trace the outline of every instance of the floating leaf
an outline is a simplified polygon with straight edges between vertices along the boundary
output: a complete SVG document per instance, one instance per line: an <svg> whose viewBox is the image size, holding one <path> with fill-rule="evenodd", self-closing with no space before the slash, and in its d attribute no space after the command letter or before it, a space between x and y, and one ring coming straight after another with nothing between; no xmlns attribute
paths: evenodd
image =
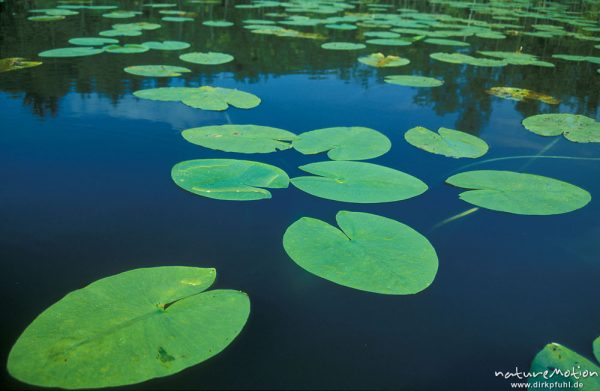
<svg viewBox="0 0 600 391"><path fill-rule="evenodd" d="M234 25L234 23L227 21L220 21L208 20L210 21L205 21L202 23L204 26L215 27L229 27Z"/></svg>
<svg viewBox="0 0 600 391"><path fill-rule="evenodd" d="M384 80L387 83L399 85L403 86L416 87L437 87L443 85L444 81L429 77L410 75L394 75L390 76L386 76Z"/></svg>
<svg viewBox="0 0 600 391"><path fill-rule="evenodd" d="M139 66L131 66L124 68L124 71L128 73L140 76L155 77L178 77L183 73L192 72L187 68L175 66L161 65L141 65Z"/></svg>
<svg viewBox="0 0 600 391"><path fill-rule="evenodd" d="M209 126L187 129L182 132L183 137L188 141L194 144L209 148L227 152L246 153L268 153L288 149L292 147L291 141L296 140L296 135L288 131L282 129L264 126L252 125L223 125L219 126Z"/></svg>
<svg viewBox="0 0 600 391"><path fill-rule="evenodd" d="M129 36L138 36L142 35L142 31L140 30L135 30L117 29L113 29L111 30L107 30L99 32L99 35L107 37Z"/></svg>
<svg viewBox="0 0 600 391"><path fill-rule="evenodd" d="M476 66L496 67L501 66L505 66L509 64L506 61L502 60L489 59L483 58L477 58L467 55L459 53L448 53L438 52L430 54L430 57L436 60L449 63L458 64L466 64Z"/></svg>
<svg viewBox="0 0 600 391"><path fill-rule="evenodd" d="M365 45L360 43L342 42L326 42L328 43L324 43L320 46L324 49L331 50L358 50L363 49L366 47Z"/></svg>
<svg viewBox="0 0 600 391"><path fill-rule="evenodd" d="M303 176L290 179L293 185L303 191L315 196L337 201L361 203L377 203L398 201L408 199L420 195L428 189L427 185L418 179L406 173L382 166L363 162L341 161L326 161L300 166L300 169L315 176Z"/></svg>
<svg viewBox="0 0 600 391"><path fill-rule="evenodd" d="M132 18L142 13L135 11L114 11L101 15L106 18L124 19L128 18Z"/></svg>
<svg viewBox="0 0 600 391"><path fill-rule="evenodd" d="M541 93L526 89L510 87L493 87L486 91L487 93L501 98L514 100L518 101L529 100L537 100L548 104L555 105L560 103L560 100L549 95Z"/></svg>
<svg viewBox="0 0 600 391"><path fill-rule="evenodd" d="M445 46L449 46L464 47L469 46L471 45L467 42L455 40L447 39L446 39L429 38L424 40L425 43L440 45Z"/></svg>
<svg viewBox="0 0 600 391"><path fill-rule="evenodd" d="M523 126L530 131L539 135L546 136L557 136L563 134L568 140L581 143L600 142L600 122L588 117L582 115L566 114L541 114L528 117L522 121Z"/></svg>
<svg viewBox="0 0 600 391"><path fill-rule="evenodd" d="M283 247L292 260L305 270L317 276L346 287L379 294L400 295L415 294L430 286L436 275L438 268L438 259L434 248L424 236L407 225L391 219L367 213L341 211L335 216L340 229L318 219L303 217L288 227L283 238Z"/></svg>
<svg viewBox="0 0 600 391"><path fill-rule="evenodd" d="M0 59L0 73L34 67L42 65L42 62L33 61L29 61L23 58L16 57L14 58L8 58Z"/></svg>
<svg viewBox="0 0 600 391"><path fill-rule="evenodd" d="M180 101L189 106L206 110L222 111L227 109L229 105L243 109L248 109L253 108L259 105L261 101L258 97L252 94L234 89L206 86L196 88L182 87L166 87L135 91L134 95L139 98L162 101Z"/></svg>
<svg viewBox="0 0 600 391"><path fill-rule="evenodd" d="M575 352L557 343L550 343L545 346L535 357L531 365L530 373L540 373L540 375L529 379L529 383L535 383L549 385L561 384L561 388L571 389L580 388L586 390L596 390L600 389L600 377L592 375L575 377L573 373L594 373L600 373L600 367L591 361ZM542 375L546 370L548 374L547 379Z"/></svg>
<svg viewBox="0 0 600 391"><path fill-rule="evenodd" d="M410 40L399 38L388 38L390 39L382 38L378 38L374 39L370 39L365 42L368 44L376 45L389 46L408 46L412 44L412 41Z"/></svg>
<svg viewBox="0 0 600 391"><path fill-rule="evenodd" d="M122 54L132 54L143 53L149 50L149 48L145 46L138 44L127 44L123 45L111 45L104 47L104 51L109 53Z"/></svg>
<svg viewBox="0 0 600 391"><path fill-rule="evenodd" d="M68 57L73 57L88 56L98 54L103 52L103 48L85 47L67 47L65 48L60 48L44 51L38 54L38 56L43 57L55 57L59 58Z"/></svg>
<svg viewBox="0 0 600 391"><path fill-rule="evenodd" d="M330 29L339 30L356 30L357 28L357 26L350 24L342 23L340 24L326 24L325 27Z"/></svg>
<svg viewBox="0 0 600 391"><path fill-rule="evenodd" d="M194 21L194 18L190 17L174 16L166 16L161 18L162 21L171 22L190 22Z"/></svg>
<svg viewBox="0 0 600 391"><path fill-rule="evenodd" d="M391 142L386 136L376 130L364 127L331 127L306 132L299 135L297 140L293 141L293 147L303 154L315 154L327 151L328 157L333 160L362 160L371 159L382 155L389 151L391 147Z"/></svg>
<svg viewBox="0 0 600 391"><path fill-rule="evenodd" d="M460 199L477 206L493 210L524 215L549 215L567 213L581 208L590 202L591 196L587 191L571 184L551 178L537 175L507 171L483 170L459 173L445 180L449 185L470 189L460 194Z"/></svg>
<svg viewBox="0 0 600 391"><path fill-rule="evenodd" d="M480 51L481 54L488 56L499 58L505 61L509 64L516 65L532 65L546 67L555 67L555 65L549 62L538 60L537 56L520 52L489 51Z"/></svg>
<svg viewBox="0 0 600 391"><path fill-rule="evenodd" d="M361 57L357 60L364 64L375 67L394 67L403 66L409 64L410 60L396 56L389 55L387 56L381 53L375 53L368 56Z"/></svg>
<svg viewBox="0 0 600 391"><path fill-rule="evenodd" d="M174 166L171 173L173 181L182 188L197 195L220 200L247 201L271 198L271 193L263 188L287 188L289 184L289 178L285 172L277 167L270 165L253 161L226 159L199 159L180 162Z"/></svg>
<svg viewBox="0 0 600 391"><path fill-rule="evenodd" d="M407 142L416 147L431 153L456 158L477 158L486 154L489 148L486 142L476 136L463 132L442 127L438 129L438 133L423 127L418 126L407 131L404 135Z"/></svg>
<svg viewBox="0 0 600 391"><path fill-rule="evenodd" d="M103 46L109 44L117 44L120 42L116 39L96 37L82 37L80 38L73 38L68 41L69 43L74 45L89 46Z"/></svg>
<svg viewBox="0 0 600 391"><path fill-rule="evenodd" d="M163 50L170 51L183 50L188 48L192 45L186 42L176 41L164 41L162 42L152 41L142 43L142 45L150 49L155 50Z"/></svg>
<svg viewBox="0 0 600 391"><path fill-rule="evenodd" d="M563 54L555 54L551 56L554 58L561 59L569 61L573 61L578 62L585 61L597 64L600 64L600 57L590 56L569 55Z"/></svg>
<svg viewBox="0 0 600 391"><path fill-rule="evenodd" d="M64 20L66 16L54 15L41 15L37 16L31 16L27 18L27 19L31 21L42 22L50 22Z"/></svg>
<svg viewBox="0 0 600 391"><path fill-rule="evenodd" d="M213 284L216 274L215 269L173 266L136 269L99 280L83 288L70 293L47 309L32 322L18 339L9 355L7 367L11 376L31 385L72 389L110 387L139 383L153 378L171 375L211 358L226 348L238 335L247 321L250 311L249 299L245 293L233 290L205 290Z"/></svg>
<svg viewBox="0 0 600 391"><path fill-rule="evenodd" d="M202 53L204 52L189 52L191 53L186 53L179 56L182 61L198 64L207 65L217 65L227 63L233 61L234 57L226 53L212 52Z"/></svg>

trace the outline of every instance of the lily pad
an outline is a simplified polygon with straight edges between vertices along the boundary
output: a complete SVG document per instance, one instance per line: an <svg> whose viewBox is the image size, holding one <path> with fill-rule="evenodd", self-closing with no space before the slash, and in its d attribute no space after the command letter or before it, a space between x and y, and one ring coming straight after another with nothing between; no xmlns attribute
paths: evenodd
<svg viewBox="0 0 600 391"><path fill-rule="evenodd" d="M122 54L134 54L147 52L149 49L148 47L138 44L126 44L124 45L111 45L104 47L104 51L109 53Z"/></svg>
<svg viewBox="0 0 600 391"><path fill-rule="evenodd" d="M550 215L566 213L582 208L590 202L591 196L588 192L574 185L552 178L531 174L508 171L482 170L459 173L450 177L445 182L451 185L471 189L460 194L460 199L479 207L516 214L529 215Z"/></svg>
<svg viewBox="0 0 600 391"><path fill-rule="evenodd" d="M132 18L142 13L135 11L113 11L102 15L103 17L108 18L123 19Z"/></svg>
<svg viewBox="0 0 600 391"><path fill-rule="evenodd" d="M165 41L161 42L155 41L143 42L142 45L150 49L155 50L161 50L170 51L183 50L188 48L192 45L186 42L176 41Z"/></svg>
<svg viewBox="0 0 600 391"><path fill-rule="evenodd" d="M384 81L387 83L411 87L437 87L443 85L444 81L437 79L429 77L410 75L394 75L385 77Z"/></svg>
<svg viewBox="0 0 600 391"><path fill-rule="evenodd" d="M427 185L420 180L406 173L382 166L364 162L342 161L326 161L300 166L300 169L314 176L303 176L290 179L293 185L303 191L315 196L337 201L360 203L376 203L400 201L420 195L428 189Z"/></svg>
<svg viewBox="0 0 600 391"><path fill-rule="evenodd" d="M227 109L230 105L242 109L248 109L253 108L259 105L261 101L257 96L240 90L206 86L196 88L184 87L165 87L136 91L133 95L139 98L162 101L180 101L189 106L206 110L222 111Z"/></svg>
<svg viewBox="0 0 600 391"><path fill-rule="evenodd" d="M377 38L375 39L370 39L365 42L368 44L376 45L389 46L408 46L412 44L412 41L410 40L399 38Z"/></svg>
<svg viewBox="0 0 600 391"><path fill-rule="evenodd" d="M379 294L398 295L416 294L431 285L437 273L438 267L438 259L435 250L427 238L407 225L391 219L372 214L356 212L340 211L336 216L338 228L318 219L303 217L288 227L283 238L283 247L292 260L305 270L317 276L346 287Z"/></svg>
<svg viewBox="0 0 600 391"><path fill-rule="evenodd" d="M476 136L463 132L442 127L438 129L438 133L423 127L418 126L407 131L404 135L407 142L416 147L431 153L456 158L477 158L486 154L489 148L486 142Z"/></svg>
<svg viewBox="0 0 600 391"><path fill-rule="evenodd" d="M360 50L365 48L366 46L365 45L361 43L343 42L326 42L328 43L324 43L320 46L324 49L331 50Z"/></svg>
<svg viewBox="0 0 600 391"><path fill-rule="evenodd" d="M210 21L205 21L202 23L204 26L215 27L229 27L234 25L234 23L228 21L224 21L208 20Z"/></svg>
<svg viewBox="0 0 600 391"><path fill-rule="evenodd" d="M16 57L14 58L8 58L0 59L0 73L34 67L42 65L42 62L33 61L29 61L23 58Z"/></svg>
<svg viewBox="0 0 600 391"><path fill-rule="evenodd" d="M298 151L305 155L326 152L329 158L333 160L362 160L371 159L382 155L389 151L391 147L391 142L385 135L373 129L364 127L333 127L329 128L317 129L300 134L297 139L293 142L293 147Z"/></svg>
<svg viewBox="0 0 600 391"><path fill-rule="evenodd" d="M175 22L179 23L184 22L193 22L194 20L194 18L193 17L173 16L165 16L161 18L162 21L171 22Z"/></svg>
<svg viewBox="0 0 600 391"><path fill-rule="evenodd" d="M568 140L581 143L600 142L600 123L592 118L581 115L569 114L541 114L528 117L521 122L525 128L532 132L542 136L557 136L563 134Z"/></svg>
<svg viewBox="0 0 600 391"><path fill-rule="evenodd" d="M99 32L99 35L107 37L132 36L138 36L142 35L142 31L140 30L136 30L116 29L112 29L110 30L106 30Z"/></svg>
<svg viewBox="0 0 600 391"><path fill-rule="evenodd" d="M389 55L387 56L381 53L373 53L373 54L359 58L358 61L364 64L371 66L380 68L385 67L394 67L403 66L409 64L410 60L396 56Z"/></svg>
<svg viewBox="0 0 600 391"><path fill-rule="evenodd" d="M65 19L65 16L57 15L41 15L37 16L31 16L27 18L28 20L38 22L51 22L63 20Z"/></svg>
<svg viewBox="0 0 600 391"><path fill-rule="evenodd" d="M186 53L179 56L182 61L198 64L207 65L217 65L227 63L233 61L234 57L230 55L225 53L213 52L189 52L191 53Z"/></svg>
<svg viewBox="0 0 600 391"><path fill-rule="evenodd" d="M216 273L214 269L176 266L132 270L99 280L81 289L73 291L40 314L26 329L14 345L9 355L7 369L12 376L30 385L74 389L83 389L120 386L138 383L154 378L171 375L209 359L225 349L238 335L247 321L250 311L250 303L247 294L234 290L207 290L213 283Z"/></svg>
<svg viewBox="0 0 600 391"><path fill-rule="evenodd" d="M82 37L80 38L73 38L68 41L70 44L84 46L103 46L109 44L117 44L120 42L116 39L96 37Z"/></svg>
<svg viewBox="0 0 600 391"><path fill-rule="evenodd" d="M181 76L182 73L192 72L187 68L175 66L161 65L141 65L139 66L131 66L124 68L124 71L128 73L140 76L155 77L176 77Z"/></svg>
<svg viewBox="0 0 600 391"><path fill-rule="evenodd" d="M288 131L282 129L264 126L254 125L223 125L219 126L209 126L187 129L182 132L182 136L191 143L208 148L229 152L244 153L270 153L279 150L285 150L292 147L291 141L296 140L296 135Z"/></svg>
<svg viewBox="0 0 600 391"><path fill-rule="evenodd" d="M199 159L180 162L172 168L171 176L174 182L183 189L198 195L214 199L236 201L247 201L271 198L271 193L264 188L276 189L289 187L289 177L284 171L274 166L253 161L226 159Z"/></svg>
<svg viewBox="0 0 600 391"><path fill-rule="evenodd" d="M522 88L506 87L493 87L486 91L487 93L501 98L513 100L517 101L532 100L537 100L548 104L555 105L560 103L560 100L549 95Z"/></svg>
<svg viewBox="0 0 600 391"><path fill-rule="evenodd" d="M54 57L58 58L69 57L77 57L95 55L103 52L103 48L85 47L68 47L64 48L60 48L44 51L38 54L38 56L43 57Z"/></svg>

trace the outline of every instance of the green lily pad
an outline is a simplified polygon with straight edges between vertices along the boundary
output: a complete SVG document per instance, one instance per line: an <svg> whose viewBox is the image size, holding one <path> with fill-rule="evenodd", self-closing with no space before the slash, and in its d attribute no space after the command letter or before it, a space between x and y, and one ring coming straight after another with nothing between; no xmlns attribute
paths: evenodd
<svg viewBox="0 0 600 391"><path fill-rule="evenodd" d="M587 191L569 183L547 177L537 175L507 171L483 170L459 173L447 179L446 183L454 186L471 189L460 194L460 199L479 207L516 214L529 215L550 215L566 213L582 208L591 201L591 196Z"/></svg>
<svg viewBox="0 0 600 391"><path fill-rule="evenodd" d="M84 389L121 386L138 383L154 378L171 375L209 359L225 349L238 335L247 321L250 311L250 303L247 294L234 290L207 290L213 283L216 274L215 269L173 266L137 269L101 279L81 289L73 291L40 314L26 329L14 345L9 355L7 369L12 376L30 385L74 389Z"/></svg>
<svg viewBox="0 0 600 391"><path fill-rule="evenodd" d="M181 76L182 73L192 72L187 68L175 66L161 65L141 65L139 66L131 66L124 68L124 71L128 73L140 76L155 77L176 77Z"/></svg>
<svg viewBox="0 0 600 391"><path fill-rule="evenodd" d="M363 34L365 37L374 38L399 38L401 35L398 33L386 31L369 31L371 32L366 32Z"/></svg>
<svg viewBox="0 0 600 391"><path fill-rule="evenodd" d="M142 35L142 31L140 30L134 30L116 29L112 29L110 30L106 30L99 32L99 35L107 37L132 36L138 36Z"/></svg>
<svg viewBox="0 0 600 391"><path fill-rule="evenodd" d="M29 61L23 58L16 57L12 58L8 58L0 59L0 73L34 67L42 65L42 62L33 61Z"/></svg>
<svg viewBox="0 0 600 391"><path fill-rule="evenodd" d="M435 250L427 238L407 225L391 219L372 214L356 212L340 211L336 216L338 228L318 219L303 217L288 227L283 238L283 245L286 252L294 262L307 271L317 276L346 287L379 294L400 295L416 294L431 285L437 273L438 267L438 259Z"/></svg>
<svg viewBox="0 0 600 391"><path fill-rule="evenodd" d="M82 37L80 38L73 38L68 41L70 44L84 46L103 46L109 44L117 44L120 42L116 39L96 37Z"/></svg>
<svg viewBox="0 0 600 391"><path fill-rule="evenodd" d="M156 23L144 22L134 22L130 23L121 23L112 25L113 30L114 29L121 30L155 30L161 28L161 25Z"/></svg>
<svg viewBox="0 0 600 391"><path fill-rule="evenodd" d="M341 42L326 42L328 43L324 43L320 46L324 49L331 50L360 50L365 48L366 46L365 45L361 43Z"/></svg>
<svg viewBox="0 0 600 391"><path fill-rule="evenodd" d="M357 28L358 27L352 24L342 23L339 24L326 24L325 27L329 29L340 30L356 30Z"/></svg>
<svg viewBox="0 0 600 391"><path fill-rule="evenodd" d="M430 57L436 60L449 63L458 64L466 64L476 66L496 67L509 65L506 61L502 60L482 58L477 58L467 55L459 53L449 53L437 52L435 53L431 53Z"/></svg>
<svg viewBox="0 0 600 391"><path fill-rule="evenodd" d="M111 45L104 47L104 51L109 53L122 54L134 54L147 52L149 49L148 47L138 44L126 44L124 45Z"/></svg>
<svg viewBox="0 0 600 391"><path fill-rule="evenodd" d="M284 171L274 166L253 161L226 159L200 159L181 162L172 168L171 176L174 182L183 189L198 195L214 199L236 201L247 201L271 198L271 193L264 188L274 189L285 188L289 187L289 177Z"/></svg>
<svg viewBox="0 0 600 391"><path fill-rule="evenodd" d="M303 176L290 179L293 185L303 191L315 196L337 201L360 203L377 203L398 201L408 199L420 195L428 189L427 185L420 180L406 173L382 166L364 162L342 161L326 161L300 166L300 169L314 176Z"/></svg>
<svg viewBox="0 0 600 391"><path fill-rule="evenodd" d="M519 52L492 51L480 51L481 54L492 57L499 58L505 61L509 64L516 65L531 65L545 67L555 67L555 65L549 62L539 60L535 55Z"/></svg>
<svg viewBox="0 0 600 391"><path fill-rule="evenodd" d="M165 16L161 18L162 21L171 22L178 22L176 23L185 22L193 22L194 20L195 19L191 17L175 16Z"/></svg>
<svg viewBox="0 0 600 391"><path fill-rule="evenodd" d="M204 26L215 27L229 27L234 25L234 23L228 21L224 21L208 20L210 21L205 21L202 23Z"/></svg>
<svg viewBox="0 0 600 391"><path fill-rule="evenodd" d="M456 158L477 158L486 154L489 148L486 142L476 136L463 132L442 127L438 129L438 133L423 127L418 126L407 131L404 135L407 142L416 147L431 153Z"/></svg>
<svg viewBox="0 0 600 391"><path fill-rule="evenodd" d="M208 148L229 152L244 153L270 153L279 150L285 150L292 147L291 141L296 140L296 135L288 131L282 129L264 126L252 125L223 125L219 126L209 126L187 129L182 132L182 136L191 143Z"/></svg>
<svg viewBox="0 0 600 391"><path fill-rule="evenodd" d="M522 121L523 126L530 131L539 135L546 136L557 136L563 134L568 140L581 143L600 142L600 122L588 117L582 115L566 114L541 114L528 117Z"/></svg>
<svg viewBox="0 0 600 391"><path fill-rule="evenodd" d="M437 87L443 85L444 81L437 79L429 77L410 75L394 75L385 77L384 81L387 83L411 87Z"/></svg>
<svg viewBox="0 0 600 391"><path fill-rule="evenodd" d="M182 61L198 64L207 65L217 65L227 63L233 61L234 57L226 53L212 52L202 53L204 52L189 52L191 53L186 53L179 56Z"/></svg>
<svg viewBox="0 0 600 391"><path fill-rule="evenodd" d="M174 41L164 41L162 42L152 41L142 43L142 45L152 50L161 50L170 51L183 50L188 48L191 46L188 42Z"/></svg>
<svg viewBox="0 0 600 391"><path fill-rule="evenodd" d="M103 48L85 47L67 47L65 48L61 48L53 49L45 51L38 53L38 56L43 57L54 57L58 58L69 57L77 57L95 55L103 52Z"/></svg>
<svg viewBox="0 0 600 391"><path fill-rule="evenodd" d="M368 44L376 45L389 46L408 46L412 44L412 41L410 40L399 38L377 38L375 39L370 39L365 42Z"/></svg>
<svg viewBox="0 0 600 391"><path fill-rule="evenodd" d="M429 38L424 40L425 44L426 43L445 46L451 46L462 47L471 46L468 42L456 40L446 39Z"/></svg>
<svg viewBox="0 0 600 391"><path fill-rule="evenodd" d="M132 11L113 11L102 15L103 17L108 18L123 19L132 18L140 14L140 12Z"/></svg>
<svg viewBox="0 0 600 391"><path fill-rule="evenodd" d="M196 88L182 87L165 87L136 91L133 95L139 98L162 101L180 101L189 106L206 110L222 111L227 109L230 105L242 109L248 109L253 108L259 105L261 101L257 96L240 90L206 86Z"/></svg>
<svg viewBox="0 0 600 391"><path fill-rule="evenodd" d="M403 66L409 64L410 60L396 56L389 55L387 56L381 53L373 53L373 54L359 58L358 61L364 64L375 67L394 67Z"/></svg>
<svg viewBox="0 0 600 391"><path fill-rule="evenodd" d="M65 19L65 16L57 15L41 15L37 16L31 16L27 18L28 20L38 22L51 22L63 20Z"/></svg>
<svg viewBox="0 0 600 391"><path fill-rule="evenodd" d="M333 160L362 160L371 159L382 155L389 151L391 147L391 142L385 135L373 129L362 127L333 127L329 128L317 129L300 134L297 139L293 142L293 147L298 151L305 155L326 152L329 158Z"/></svg>
<svg viewBox="0 0 600 391"><path fill-rule="evenodd" d="M530 372L537 373L549 372L546 380L542 375L529 379L530 384L536 382L543 384L566 384L560 388L571 389L595 390L600 389L600 377L596 376L580 376L578 379L571 375L563 376L567 371L570 375L574 370L583 373L583 371L600 373L600 367L591 361L575 352L557 343L550 343L545 346L535 357L531 365ZM575 386L575 383L582 383L582 385ZM555 370L559 370L563 373L556 373ZM599 355L596 355L597 360Z"/></svg>

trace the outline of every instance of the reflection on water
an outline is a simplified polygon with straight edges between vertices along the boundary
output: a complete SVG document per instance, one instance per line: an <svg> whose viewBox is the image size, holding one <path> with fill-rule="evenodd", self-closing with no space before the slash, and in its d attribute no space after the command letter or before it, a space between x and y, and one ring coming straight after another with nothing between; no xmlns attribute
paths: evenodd
<svg viewBox="0 0 600 391"><path fill-rule="evenodd" d="M548 342L557 341L591 357L590 343L599 333L600 314L595 310L600 250L597 239L599 207L595 198L586 208L566 215L542 217L518 216L481 210L447 221L473 207L457 199L458 190L442 184L447 177L471 162L426 154L403 141L403 132L415 126L456 128L480 135L492 148L482 160L511 156L555 155L592 158L600 156L599 146L534 135L519 125L523 117L546 112L570 112L598 118L600 83L597 64L551 59L553 53L600 55L592 42L565 37L551 39L520 35L501 40L467 37L472 46L458 50L467 54L480 50L524 51L556 64L555 68L510 65L501 69L450 64L430 59L430 53L455 49L418 42L408 47L370 47L358 53L321 50L324 41L253 34L241 27L244 19L267 19L273 8L239 9L230 1L208 4L177 1L178 9L197 12L196 22L178 23L160 21L159 9L143 7L143 1L119 1L120 8L143 12L138 19L163 25L138 37L119 38L125 43L172 40L191 42L193 50L225 52L235 56L234 62L214 67L180 63L177 52L155 51L129 55L104 54L72 59L43 59L43 66L0 74L0 107L2 114L0 166L0 246L3 256L2 295L12 314L2 326L2 356L5 360L12 342L37 314L68 292L101 277L136 267L179 264L216 267L219 273L218 287L237 287L249 293L254 308L247 328L231 347L212 360L178 375L137 386L143 388L275 388L468 389L503 390L507 384L493 378L493 371L528 367L533 355ZM189 127L227 123L271 125L298 133L328 126L368 126L384 132L394 143L391 152L373 161L414 174L431 187L420 197L398 203L367 205L344 204L316 198L292 188L273 192L273 200L253 203L228 203L195 197L171 184L170 167L184 159L225 157L221 152L202 149L185 142L178 132ZM432 286L417 296L381 297L338 287L306 273L289 260L280 243L285 227L303 215L331 222L339 209L375 213L402 221L428 236L440 257L440 270ZM102 18L100 12L82 11L59 22L28 22L28 9L55 7L56 1L6 1L0 4L0 57L37 58L38 51L67 46L69 38L93 36L115 24L134 21ZM264 101L255 110L198 111L178 103L138 100L131 95L134 90L169 85L239 88L257 95ZM600 195L598 161L526 158L485 162L476 168L523 170L568 181ZM266 155L226 155L233 158L254 159L283 168L291 177L299 175L298 165L321 160L324 156L302 156L292 150ZM124 73L123 67L148 64L183 65L193 72L176 79L143 78ZM485 90L502 86L524 88L557 97L562 103L553 106L533 99L517 102L492 96ZM467 9L419 1L389 1L385 4L493 22L489 15L473 14ZM443 87L416 89L385 84L384 76L402 73L435 77L446 81ZM377 51L410 59L409 66L377 70L356 62L357 56ZM293 28L329 36L328 40L363 42L365 29L341 31L318 26ZM236 23L230 28L206 28L199 21L225 19ZM12 388L25 387L3 373L3 383ZM599 6L590 3L584 11L592 16ZM557 23L528 18L525 30L533 23ZM368 10L365 4L357 4L356 13Z"/></svg>

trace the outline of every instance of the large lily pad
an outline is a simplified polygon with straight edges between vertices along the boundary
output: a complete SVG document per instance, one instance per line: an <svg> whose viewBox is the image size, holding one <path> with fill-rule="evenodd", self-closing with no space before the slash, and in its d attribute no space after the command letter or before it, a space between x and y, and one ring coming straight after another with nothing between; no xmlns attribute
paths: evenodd
<svg viewBox="0 0 600 391"><path fill-rule="evenodd" d="M60 48L48 50L38 53L38 56L43 57L53 57L57 58L76 57L95 55L103 52L102 48L87 47L83 47L72 47Z"/></svg>
<svg viewBox="0 0 600 391"><path fill-rule="evenodd" d="M16 57L14 58L8 58L0 59L0 73L34 67L42 65L42 62L33 61L29 61L23 58Z"/></svg>
<svg viewBox="0 0 600 391"><path fill-rule="evenodd" d="M183 61L197 64L208 65L217 65L227 63L233 61L234 57L231 55L225 53L213 52L208 52L204 53L200 52L191 52L180 55L179 58Z"/></svg>
<svg viewBox="0 0 600 391"><path fill-rule="evenodd" d="M277 167L270 165L253 161L226 159L199 159L181 162L175 165L172 170L171 175L174 182L183 189L198 195L219 200L246 201L265 199L271 199L271 193L264 188L287 188L289 184L289 177L284 171Z"/></svg>
<svg viewBox="0 0 600 391"><path fill-rule="evenodd" d="M524 127L530 131L539 135L546 136L557 136L563 134L568 140L581 143L600 142L600 123L592 118L581 115L567 114L541 114L528 117L522 121Z"/></svg>
<svg viewBox="0 0 600 391"><path fill-rule="evenodd" d="M443 85L444 81L437 79L429 77L410 75L393 75L385 77L384 81L387 83L411 87L437 87Z"/></svg>
<svg viewBox="0 0 600 391"><path fill-rule="evenodd" d="M131 66L124 68L124 71L128 73L140 76L155 77L176 77L181 76L182 73L192 72L187 68L177 66L161 65L140 65L138 66Z"/></svg>
<svg viewBox="0 0 600 391"><path fill-rule="evenodd" d="M7 369L12 376L31 385L72 389L110 387L139 383L149 379L171 375L211 358L226 348L242 330L250 313L249 299L245 293L233 290L218 290L206 291L213 283L216 274L215 269L171 266L132 270L99 280L83 288L72 292L40 314L20 336L9 355Z"/></svg>
<svg viewBox="0 0 600 391"><path fill-rule="evenodd" d="M373 53L373 54L366 56L358 58L358 61L364 64L371 66L380 68L387 67L394 67L403 66L409 64L410 60L396 56L390 55L385 55L381 53Z"/></svg>
<svg viewBox="0 0 600 391"><path fill-rule="evenodd" d="M300 134L293 144L294 148L303 154L315 154L327 151L328 157L333 160L362 160L371 159L382 155L389 151L391 144L390 140L383 134L373 129L364 127L333 127L314 130Z"/></svg>
<svg viewBox="0 0 600 391"><path fill-rule="evenodd" d="M222 125L220 126L209 126L187 129L182 132L182 136L188 141L194 144L209 148L227 152L248 153L270 153L279 150L285 150L292 147L291 141L296 140L296 135L288 131L282 129L264 126L254 125Z"/></svg>
<svg viewBox="0 0 600 391"><path fill-rule="evenodd" d="M434 248L425 237L407 225L391 219L367 213L341 211L335 216L340 229L318 219L303 217L288 227L283 238L283 244L286 252L298 265L313 274L340 285L364 291L382 294L398 295L415 294L427 288L434 280L438 267L438 259Z"/></svg>
<svg viewBox="0 0 600 391"><path fill-rule="evenodd" d="M222 111L227 109L230 105L242 109L248 109L253 108L259 105L261 101L257 96L249 93L234 89L206 86L196 88L184 87L165 87L135 91L134 95L139 98L162 101L179 101L191 107L207 110Z"/></svg>
<svg viewBox="0 0 600 391"><path fill-rule="evenodd" d="M156 50L161 50L170 51L183 50L188 48L191 46L189 43L180 41L164 41L160 42L156 41L149 41L141 44L149 49Z"/></svg>
<svg viewBox="0 0 600 391"><path fill-rule="evenodd" d="M365 45L361 43L343 42L326 42L328 43L324 43L320 46L324 49L331 50L360 50L365 48L366 46Z"/></svg>
<svg viewBox="0 0 600 391"><path fill-rule="evenodd" d="M449 185L470 189L460 194L460 199L477 206L493 210L524 215L550 215L566 213L582 208L590 202L591 196L586 190L566 182L551 178L537 175L507 171L482 170L459 173L445 180Z"/></svg>
<svg viewBox="0 0 600 391"><path fill-rule="evenodd" d="M348 161L326 161L300 166L299 169L314 175L297 177L291 180L293 185L303 191L315 196L337 201L360 203L377 203L398 201L408 199L420 195L428 189L427 185L420 180L408 174L387 167L369 163Z"/></svg>
<svg viewBox="0 0 600 391"><path fill-rule="evenodd" d="M486 142L476 136L463 132L442 127L438 129L438 133L423 127L418 126L407 131L404 135L407 142L416 147L431 153L456 158L477 158L486 154L489 148Z"/></svg>

